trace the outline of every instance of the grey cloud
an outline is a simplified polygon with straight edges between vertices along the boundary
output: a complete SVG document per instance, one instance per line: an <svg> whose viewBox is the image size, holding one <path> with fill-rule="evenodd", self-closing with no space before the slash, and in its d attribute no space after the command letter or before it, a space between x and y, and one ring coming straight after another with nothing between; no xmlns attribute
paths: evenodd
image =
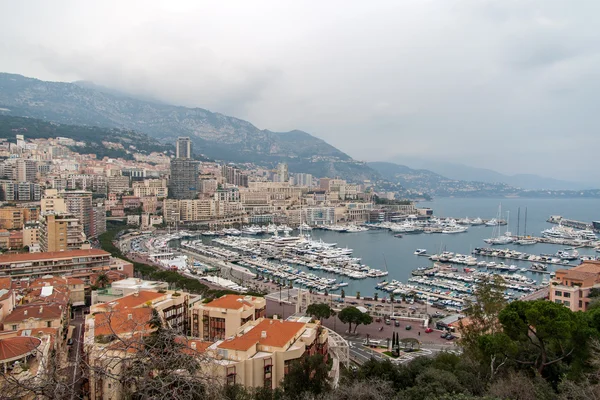
<svg viewBox="0 0 600 400"><path fill-rule="evenodd" d="M600 44L596 20L600 2L584 0L575 3L557 0L507 1L466 0L349 2L340 0L328 2L175 2L62 2L0 5L0 70L55 80L83 80L180 105L197 106L247 119L261 128L280 131L302 129L324 139L358 159L374 160L402 155L421 155L514 173L528 172L570 179L577 176L600 183L596 151L600 143L600 121L594 106L600 101Z"/></svg>

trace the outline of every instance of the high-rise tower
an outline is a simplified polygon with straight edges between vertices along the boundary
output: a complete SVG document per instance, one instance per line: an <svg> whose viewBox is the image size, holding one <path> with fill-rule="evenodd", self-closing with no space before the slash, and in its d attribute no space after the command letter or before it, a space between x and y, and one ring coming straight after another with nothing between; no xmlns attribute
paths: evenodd
<svg viewBox="0 0 600 400"><path fill-rule="evenodd" d="M176 159L192 159L192 145L190 137L178 137L176 145Z"/></svg>

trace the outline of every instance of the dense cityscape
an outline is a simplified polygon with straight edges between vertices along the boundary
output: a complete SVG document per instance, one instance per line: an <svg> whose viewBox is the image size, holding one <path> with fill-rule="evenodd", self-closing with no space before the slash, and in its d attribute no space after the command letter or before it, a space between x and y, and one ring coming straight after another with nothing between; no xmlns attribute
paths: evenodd
<svg viewBox="0 0 600 400"><path fill-rule="evenodd" d="M0 400L600 400L600 170L597 166L600 118L596 109L598 1L346 1L114 1L0 1Z"/></svg>

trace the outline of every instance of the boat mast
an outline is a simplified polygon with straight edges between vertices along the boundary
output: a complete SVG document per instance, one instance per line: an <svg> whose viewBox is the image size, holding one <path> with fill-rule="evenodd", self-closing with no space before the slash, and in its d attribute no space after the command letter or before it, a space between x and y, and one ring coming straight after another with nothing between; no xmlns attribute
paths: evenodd
<svg viewBox="0 0 600 400"><path fill-rule="evenodd" d="M507 211L507 223L506 227L505 236L508 236L509 230L509 219L510 211Z"/></svg>
<svg viewBox="0 0 600 400"><path fill-rule="evenodd" d="M525 221L524 232L524 236L527 236L526 229L527 231L527 208L526 206L525 213Z"/></svg>
<svg viewBox="0 0 600 400"><path fill-rule="evenodd" d="M518 211L517 228L517 238L519 237L520 229L520 207L518 207Z"/></svg>

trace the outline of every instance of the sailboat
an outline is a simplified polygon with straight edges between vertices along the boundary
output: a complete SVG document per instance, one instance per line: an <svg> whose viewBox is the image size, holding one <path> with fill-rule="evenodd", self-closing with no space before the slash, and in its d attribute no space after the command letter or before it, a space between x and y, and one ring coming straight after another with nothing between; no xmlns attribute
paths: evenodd
<svg viewBox="0 0 600 400"><path fill-rule="evenodd" d="M506 232L502 236L499 229L501 229L499 223L497 222L494 226L492 237L488 239L484 239L484 243L485 242L491 245L503 245L508 244L513 242L512 234L508 231L509 221L509 212L507 212L507 225ZM490 221L496 220L494 221L500 221L501 215L501 204L500 204L497 217Z"/></svg>
<svg viewBox="0 0 600 400"><path fill-rule="evenodd" d="M515 244L524 245L533 245L537 243L537 241L529 236L528 237L526 232L527 228L527 207L525 210L525 218L524 233L524 237L516 241Z"/></svg>

